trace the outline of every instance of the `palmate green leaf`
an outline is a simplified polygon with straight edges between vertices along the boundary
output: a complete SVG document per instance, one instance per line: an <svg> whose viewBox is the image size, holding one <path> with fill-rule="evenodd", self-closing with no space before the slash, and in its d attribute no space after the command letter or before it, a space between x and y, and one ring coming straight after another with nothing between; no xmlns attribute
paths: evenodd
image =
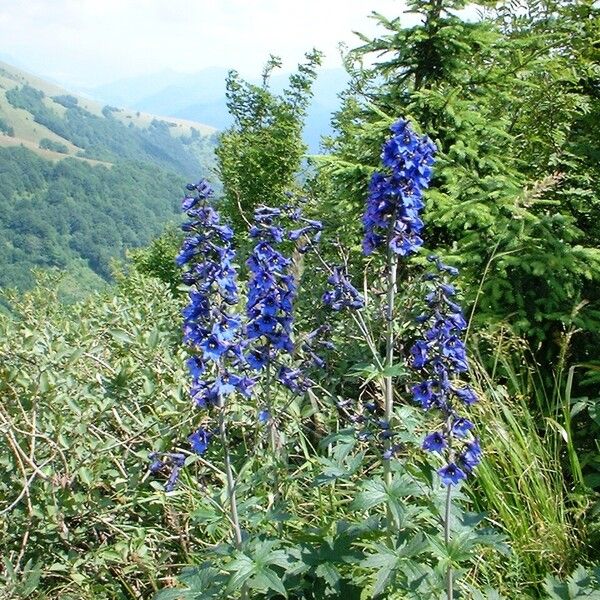
<svg viewBox="0 0 600 600"><path fill-rule="evenodd" d="M160 332L156 329L153 329L150 333L147 338L147 344L150 349L153 349L157 347L159 341L161 336Z"/></svg>
<svg viewBox="0 0 600 600"><path fill-rule="evenodd" d="M322 577L327 583L330 587L334 588L338 588L341 576L338 570L335 566L330 563L323 563L318 565L315 572L316 572L317 576Z"/></svg>
<svg viewBox="0 0 600 600"><path fill-rule="evenodd" d="M270 589L282 595L286 598L288 597L287 592L282 580L273 570L265 566L256 572L249 582L249 588L264 591L266 591Z"/></svg>
<svg viewBox="0 0 600 600"><path fill-rule="evenodd" d="M150 396L154 393L155 387L154 383L148 378L146 376L143 381L142 387L143 391L146 396Z"/></svg>
<svg viewBox="0 0 600 600"><path fill-rule="evenodd" d="M89 487L93 484L94 478L93 474L90 469L85 467L81 467L77 472L79 478L85 485Z"/></svg>
<svg viewBox="0 0 600 600"><path fill-rule="evenodd" d="M385 483L380 479L373 479L365 482L350 507L355 510L368 510L385 503L389 498Z"/></svg>
<svg viewBox="0 0 600 600"><path fill-rule="evenodd" d="M471 589L470 592L472 600L507 600L498 591L491 588L486 588L482 590Z"/></svg>
<svg viewBox="0 0 600 600"><path fill-rule="evenodd" d="M319 442L319 448L326 448L331 445L335 448L341 445L354 447L356 444L356 439L355 430L352 428L347 428L326 436Z"/></svg>
<svg viewBox="0 0 600 600"><path fill-rule="evenodd" d="M315 485L319 486L329 484L339 480L348 480L358 471L364 460L364 452L341 461L329 459L322 457L318 459L322 469L322 473L315 478Z"/></svg>
<svg viewBox="0 0 600 600"><path fill-rule="evenodd" d="M34 564L32 559L29 559L22 569L21 576L22 582L19 587L20 594L25 598L30 596L38 587L40 583L41 575L42 562L38 562Z"/></svg>
<svg viewBox="0 0 600 600"><path fill-rule="evenodd" d="M273 540L261 540L257 542L251 542L244 552L238 552L234 555L234 559L226 565L226 569L231 575L227 583L227 591L234 591L239 590L245 585L254 589L266 590L271 589L286 596L287 594L281 578L270 566L280 566L285 572L291 563L291 556L283 550L277 548L281 542Z"/></svg>
<svg viewBox="0 0 600 600"><path fill-rule="evenodd" d="M375 581L371 590L371 594L374 598L382 594L391 582L395 575L397 564L396 556L390 555L385 556L385 561L380 564Z"/></svg>
<svg viewBox="0 0 600 600"><path fill-rule="evenodd" d="M382 377L402 377L406 375L408 371L404 365L400 364L395 364L384 368L381 372Z"/></svg>
<svg viewBox="0 0 600 600"><path fill-rule="evenodd" d="M252 559L259 564L268 564L277 565L285 568L289 563L288 553L283 550L277 550L273 549L280 546L280 542L273 540L264 540L266 541L261 541L254 546L252 554Z"/></svg>
<svg viewBox="0 0 600 600"><path fill-rule="evenodd" d="M363 485L352 504L352 508L356 510L366 510L387 503L398 504L400 500L411 496L416 497L423 495L423 491L417 483L405 474L394 477L389 488L382 479L374 479L366 481Z"/></svg>
<svg viewBox="0 0 600 600"><path fill-rule="evenodd" d="M566 581L560 581L549 575L545 578L544 589L552 600L574 600L579 599L596 600L600 600L600 580L588 573L584 567L579 566L573 574L568 577Z"/></svg>
<svg viewBox="0 0 600 600"><path fill-rule="evenodd" d="M227 564L226 570L232 574L227 581L227 592L239 591L245 583L255 572L255 564L253 560L244 554L238 554L234 560Z"/></svg>
<svg viewBox="0 0 600 600"><path fill-rule="evenodd" d="M507 557L511 552L510 547L507 543L506 535L489 528L485 528L471 531L468 544L471 548L475 549L476 547L483 546L491 549Z"/></svg>
<svg viewBox="0 0 600 600"><path fill-rule="evenodd" d="M367 383L380 376L382 376L382 369L378 368L375 364L369 363L371 364L364 364L356 365L349 370L347 374L347 377L357 378L364 379L364 382Z"/></svg>
<svg viewBox="0 0 600 600"><path fill-rule="evenodd" d="M375 551L360 563L362 567L378 569L371 591L372 596L376 597L384 593L387 587L394 581L398 574L402 574L404 579L418 580L424 574L418 569L414 571L419 561L414 561L430 547L428 541L422 534L416 534L415 536L404 541L394 549L382 544L375 544L369 547Z"/></svg>
<svg viewBox="0 0 600 600"><path fill-rule="evenodd" d="M185 587L185 589L165 589L160 591L154 598L154 600L215 600L221 597L226 577L208 563L205 563L198 567L189 567L184 569L180 575L179 580Z"/></svg>

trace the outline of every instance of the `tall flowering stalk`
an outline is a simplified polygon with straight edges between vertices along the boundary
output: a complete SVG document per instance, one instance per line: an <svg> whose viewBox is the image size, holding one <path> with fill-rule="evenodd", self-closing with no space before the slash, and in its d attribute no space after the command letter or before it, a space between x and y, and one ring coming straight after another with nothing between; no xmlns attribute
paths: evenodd
<svg viewBox="0 0 600 600"><path fill-rule="evenodd" d="M413 367L424 379L412 388L413 397L424 409L437 415L437 427L424 438L423 448L427 451L439 454L445 463L438 471L442 483L449 488L461 482L480 463L481 451L478 440L472 437L473 423L461 415L460 408L474 404L478 398L473 389L459 381L460 375L468 371L468 362L462 334L467 327L461 307L455 300L456 290L450 280L458 274L458 269L444 264L435 256L428 258L435 263L438 272L428 274L426 278L429 289L426 296L427 310L417 318L423 333L423 338L416 341L411 350Z"/></svg>
<svg viewBox="0 0 600 600"><path fill-rule="evenodd" d="M460 382L458 378L469 370L465 345L462 336L467 325L460 305L455 301L456 289L450 280L459 274L456 268L446 265L436 256L431 256L427 259L436 264L437 272L426 275L428 291L426 297L427 310L416 319L422 328L423 337L415 342L411 349L412 365L422 377L422 381L411 389L415 400L424 409L435 415L435 428L425 436L422 446L427 452L439 454L444 464L438 471L442 484L447 487L444 523L444 534L446 543L450 542L450 522L451 490L469 475L481 460L481 450L478 439L472 435L473 423L463 416L460 409L477 402L477 396L472 388ZM453 598L452 571L450 566L447 573L447 590L449 599Z"/></svg>
<svg viewBox="0 0 600 600"><path fill-rule="evenodd" d="M242 539L235 494L235 485L227 441L225 410L225 399L236 391L248 398L255 381L243 372L243 329L241 319L234 308L238 301L237 271L234 264L235 252L232 247L233 232L230 227L221 223L219 215L210 203L213 191L207 181L203 180L195 184L188 184L187 189L190 193L183 199L182 208L190 219L181 227L188 234L176 259L177 264L185 268L182 278L184 283L190 286L189 303L183 311L184 321L184 340L192 353L187 363L192 380L190 394L197 406L208 411L212 409L218 411L218 430L224 455L230 511L236 542L240 547ZM202 426L189 437L192 450L199 454L205 453L215 432Z"/></svg>
<svg viewBox="0 0 600 600"><path fill-rule="evenodd" d="M380 248L385 250L386 256L386 353L384 366L389 372L394 362L394 309L399 258L417 252L423 243L420 234L424 224L419 214L424 207L422 195L430 180L434 161L435 145L428 137L416 134L406 120L400 119L389 128L394 135L384 143L381 156L382 162L387 171L374 173L370 182L366 208L363 218L365 232L363 240L363 251L367 256ZM388 427L393 415L394 396L392 375L386 375L384 379L384 420ZM384 477L389 486L392 480L390 464L387 459L384 465ZM386 439L384 456L390 456L391 440Z"/></svg>
<svg viewBox="0 0 600 600"><path fill-rule="evenodd" d="M290 206L272 208L261 206L254 211L254 222L249 233L256 243L246 263L250 272L246 309L248 346L245 356L247 363L256 371L264 371L264 407L259 414L259 419L269 425L272 450L276 451L277 443L276 423L272 405L271 388L273 376L283 385L295 393L305 391L310 383L300 367L291 367L280 358L294 354L297 349L293 339L293 306L297 291L297 283L292 272L292 260L282 254L279 248L287 239L295 242L297 251L304 252L317 240L323 227L320 222L304 218L299 210ZM289 219L302 225L297 229L288 232L281 224L284 219ZM303 345L306 352L307 343L305 338ZM308 339L315 338L314 333Z"/></svg>

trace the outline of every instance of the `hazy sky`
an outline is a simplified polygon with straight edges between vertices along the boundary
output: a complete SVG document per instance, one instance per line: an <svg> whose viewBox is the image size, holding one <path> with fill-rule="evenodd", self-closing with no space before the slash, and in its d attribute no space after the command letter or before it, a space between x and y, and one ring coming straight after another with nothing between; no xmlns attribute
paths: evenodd
<svg viewBox="0 0 600 600"><path fill-rule="evenodd" d="M389 17L400 15L405 9L404 0L58 0L0 0L0 53L14 58L23 66L60 82L76 87L92 86L125 77L169 69L191 73L210 66L235 68L247 76L257 75L270 53L282 56L285 70L291 70L307 50L316 47L326 52L325 66L340 65L338 42L356 45L353 29L369 34L377 30L368 15L374 10Z"/></svg>

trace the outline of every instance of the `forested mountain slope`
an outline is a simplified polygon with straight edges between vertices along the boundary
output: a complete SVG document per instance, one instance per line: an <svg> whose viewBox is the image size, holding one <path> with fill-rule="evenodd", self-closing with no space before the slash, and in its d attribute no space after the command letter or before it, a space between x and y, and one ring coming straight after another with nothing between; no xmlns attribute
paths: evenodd
<svg viewBox="0 0 600 600"><path fill-rule="evenodd" d="M71 272L84 287L95 287L110 276L110 261L124 256L125 249L145 244L169 222L178 216L173 194L185 181L211 171L216 130L202 124L176 119L165 120L140 112L134 113L111 106L102 106L0 62L0 269L0 286L26 288L31 284L31 267L58 267Z"/></svg>

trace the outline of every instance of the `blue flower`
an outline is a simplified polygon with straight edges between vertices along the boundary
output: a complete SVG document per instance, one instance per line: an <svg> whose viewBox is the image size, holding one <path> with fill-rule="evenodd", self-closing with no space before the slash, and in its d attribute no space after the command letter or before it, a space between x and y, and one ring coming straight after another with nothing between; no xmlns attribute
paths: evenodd
<svg viewBox="0 0 600 600"><path fill-rule="evenodd" d="M457 417L459 418L454 419L452 423L451 431L454 436L460 438L464 438L474 427L473 423L467 419L462 417Z"/></svg>
<svg viewBox="0 0 600 600"><path fill-rule="evenodd" d="M214 388L217 395L221 399L233 393L236 389L234 377L235 377L228 372L223 370L216 379L214 383Z"/></svg>
<svg viewBox="0 0 600 600"><path fill-rule="evenodd" d="M299 369L293 369L286 366L282 366L277 375L279 382L296 394L306 391L310 385L310 383L303 375Z"/></svg>
<svg viewBox="0 0 600 600"><path fill-rule="evenodd" d="M217 361L228 349L228 347L217 335L211 334L204 339L198 346L204 351L204 360Z"/></svg>
<svg viewBox="0 0 600 600"><path fill-rule="evenodd" d="M358 309L363 308L365 303L363 297L351 283L347 273L340 267L333 267L332 273L326 281L334 288L323 293L322 300L324 304L337 311L347 308L354 309Z"/></svg>
<svg viewBox="0 0 600 600"><path fill-rule="evenodd" d="M389 170L388 174L377 172L373 174L369 186L369 193L363 220L365 232L363 240L363 252L368 255L385 243L395 255L405 256L415 252L422 246L423 242L419 234L423 227L423 223L419 215L424 206L422 199L422 190L428 186L436 146L426 137L422 137L413 132L407 121L400 119L389 128L394 135L383 145L381 157L383 165Z"/></svg>
<svg viewBox="0 0 600 600"><path fill-rule="evenodd" d="M151 453L149 458L153 460L149 467L149 471L153 474L157 474L166 466L166 462L162 460L158 457L157 453Z"/></svg>
<svg viewBox="0 0 600 600"><path fill-rule="evenodd" d="M213 335L224 342L231 341L235 338L236 332L238 332L241 326L241 322L239 316L230 316L226 314L214 325L212 331Z"/></svg>
<svg viewBox="0 0 600 600"><path fill-rule="evenodd" d="M441 453L448 445L446 440L443 434L439 432L435 432L426 436L422 444L422 448L428 451Z"/></svg>
<svg viewBox="0 0 600 600"><path fill-rule="evenodd" d="M459 456L458 461L465 471L469 473L481 462L482 452L478 439L476 439L466 444L465 448Z"/></svg>
<svg viewBox="0 0 600 600"><path fill-rule="evenodd" d="M429 409L432 405L434 401L435 395L433 389L433 380L426 380L412 387L413 399L417 402L421 404L422 408Z"/></svg>
<svg viewBox="0 0 600 600"><path fill-rule="evenodd" d="M438 470L442 483L447 486L456 485L461 481L466 479L467 475L463 470L454 463L451 463L446 466Z"/></svg>
<svg viewBox="0 0 600 600"><path fill-rule="evenodd" d="M210 441L214 434L206 429L200 428L188 437L192 449L196 454L203 455L207 451Z"/></svg>
<svg viewBox="0 0 600 600"><path fill-rule="evenodd" d="M461 336L466 325L460 305L449 297L456 297L456 288L447 279L456 275L458 270L445 264L436 256L431 256L427 259L435 263L438 273L428 273L424 279L429 290L424 299L429 310L418 316L417 321L423 329L423 339L417 340L411 350L413 367L425 373L427 379L412 387L413 398L426 410L435 408L440 411L445 425L442 430L428 435L423 443L423 449L443 454L449 465L438 471L445 485L455 485L476 467L480 460L481 452L478 442L468 440L474 427L473 423L457 413L455 398L461 400L463 404L470 405L477 401L476 393L468 386L456 386L452 383L458 375L469 370L465 344Z"/></svg>
<svg viewBox="0 0 600 600"><path fill-rule="evenodd" d="M467 386L468 387L453 389L454 394L459 398L467 405L471 405L477 402L478 398L476 394L473 389Z"/></svg>
<svg viewBox="0 0 600 600"><path fill-rule="evenodd" d="M180 471L184 464L185 460L185 456L180 453L162 453L162 456L157 452L151 452L149 458L153 461L149 468L150 471L154 476L165 471L169 471L169 476L165 485L165 491L169 492L174 489L179 477Z"/></svg>
<svg viewBox="0 0 600 600"><path fill-rule="evenodd" d="M239 377L241 376L232 375L231 378L233 384L238 392L247 398L250 398L252 394L252 390L256 383L256 379L253 378L246 375Z"/></svg>
<svg viewBox="0 0 600 600"><path fill-rule="evenodd" d="M191 398L199 408L206 408L210 406L217 406L220 400L220 396L214 382L210 383L209 382L200 380L193 385L190 391Z"/></svg>
<svg viewBox="0 0 600 600"><path fill-rule="evenodd" d="M412 355L413 359L412 363L414 368L420 369L426 365L429 358L428 351L429 347L427 342L423 340L419 340L412 346L410 351Z"/></svg>
<svg viewBox="0 0 600 600"><path fill-rule="evenodd" d="M206 368L204 363L202 361L198 356L191 356L186 362L189 371L194 381L195 380L199 379L205 371Z"/></svg>

